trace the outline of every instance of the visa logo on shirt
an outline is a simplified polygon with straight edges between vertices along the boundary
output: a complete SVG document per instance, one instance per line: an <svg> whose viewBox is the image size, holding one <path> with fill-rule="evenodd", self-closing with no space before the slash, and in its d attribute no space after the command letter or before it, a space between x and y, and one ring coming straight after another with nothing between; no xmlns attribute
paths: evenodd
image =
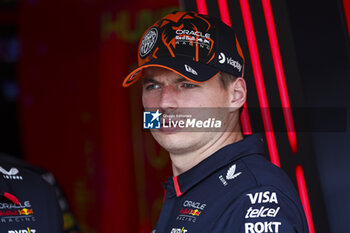
<svg viewBox="0 0 350 233"><path fill-rule="evenodd" d="M248 198L249 197L251 204L269 203L274 203L278 204L277 196L275 192L270 193L270 191L267 191L263 192L259 192L252 194L247 194Z"/></svg>

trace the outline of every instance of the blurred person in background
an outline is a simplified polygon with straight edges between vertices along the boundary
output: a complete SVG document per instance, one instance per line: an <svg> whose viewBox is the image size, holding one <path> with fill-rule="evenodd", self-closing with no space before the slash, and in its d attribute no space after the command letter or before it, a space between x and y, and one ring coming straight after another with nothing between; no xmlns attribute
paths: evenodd
<svg viewBox="0 0 350 233"><path fill-rule="evenodd" d="M63 233L79 233L80 231L77 223L70 210L66 199L63 192L55 180L54 176L44 169L33 166L21 160L15 158L11 156L0 153L0 232L13 233L21 232L22 233L38 233L42 232Z"/></svg>

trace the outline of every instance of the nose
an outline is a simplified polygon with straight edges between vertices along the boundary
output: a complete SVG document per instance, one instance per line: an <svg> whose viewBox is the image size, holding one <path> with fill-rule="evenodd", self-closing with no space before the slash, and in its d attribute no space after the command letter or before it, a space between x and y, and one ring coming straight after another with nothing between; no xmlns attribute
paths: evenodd
<svg viewBox="0 0 350 233"><path fill-rule="evenodd" d="M174 109L178 108L177 91L175 87L171 86L164 86L162 89L160 99L160 108L165 109Z"/></svg>

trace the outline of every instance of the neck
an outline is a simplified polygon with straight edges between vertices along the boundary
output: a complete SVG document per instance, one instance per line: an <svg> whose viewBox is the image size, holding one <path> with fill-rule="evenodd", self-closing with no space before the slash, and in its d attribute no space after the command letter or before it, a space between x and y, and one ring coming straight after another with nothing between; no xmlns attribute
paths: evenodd
<svg viewBox="0 0 350 233"><path fill-rule="evenodd" d="M220 149L228 145L239 141L243 139L243 136L240 130L239 124L237 129L233 130L233 132L225 132L218 138L212 142L205 145L195 150L180 154L176 154L170 153L170 157L172 161L173 176L177 176L187 171L195 166L205 159L207 158Z"/></svg>

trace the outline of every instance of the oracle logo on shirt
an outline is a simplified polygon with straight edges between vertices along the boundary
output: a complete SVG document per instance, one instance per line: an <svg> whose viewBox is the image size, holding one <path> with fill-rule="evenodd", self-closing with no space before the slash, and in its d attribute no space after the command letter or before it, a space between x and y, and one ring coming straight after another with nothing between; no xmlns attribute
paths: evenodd
<svg viewBox="0 0 350 233"><path fill-rule="evenodd" d="M21 202L17 205L12 203L8 204L10 203L0 203L0 209L17 209L30 208L32 207L30 201L24 201L22 204Z"/></svg>
<svg viewBox="0 0 350 233"><path fill-rule="evenodd" d="M23 222L35 222L36 220L35 216L34 215L34 211L30 202L31 201L26 201L22 203L19 203L18 205L10 203L0 203L0 223L9 223L18 222L16 223ZM26 230L21 231L17 230L14 230L10 233L26 233ZM32 231L28 231L28 233L35 233Z"/></svg>
<svg viewBox="0 0 350 233"><path fill-rule="evenodd" d="M206 206L206 204L201 204L203 203L193 201L185 200L183 204L184 207L188 207L196 209L204 210L204 209Z"/></svg>

